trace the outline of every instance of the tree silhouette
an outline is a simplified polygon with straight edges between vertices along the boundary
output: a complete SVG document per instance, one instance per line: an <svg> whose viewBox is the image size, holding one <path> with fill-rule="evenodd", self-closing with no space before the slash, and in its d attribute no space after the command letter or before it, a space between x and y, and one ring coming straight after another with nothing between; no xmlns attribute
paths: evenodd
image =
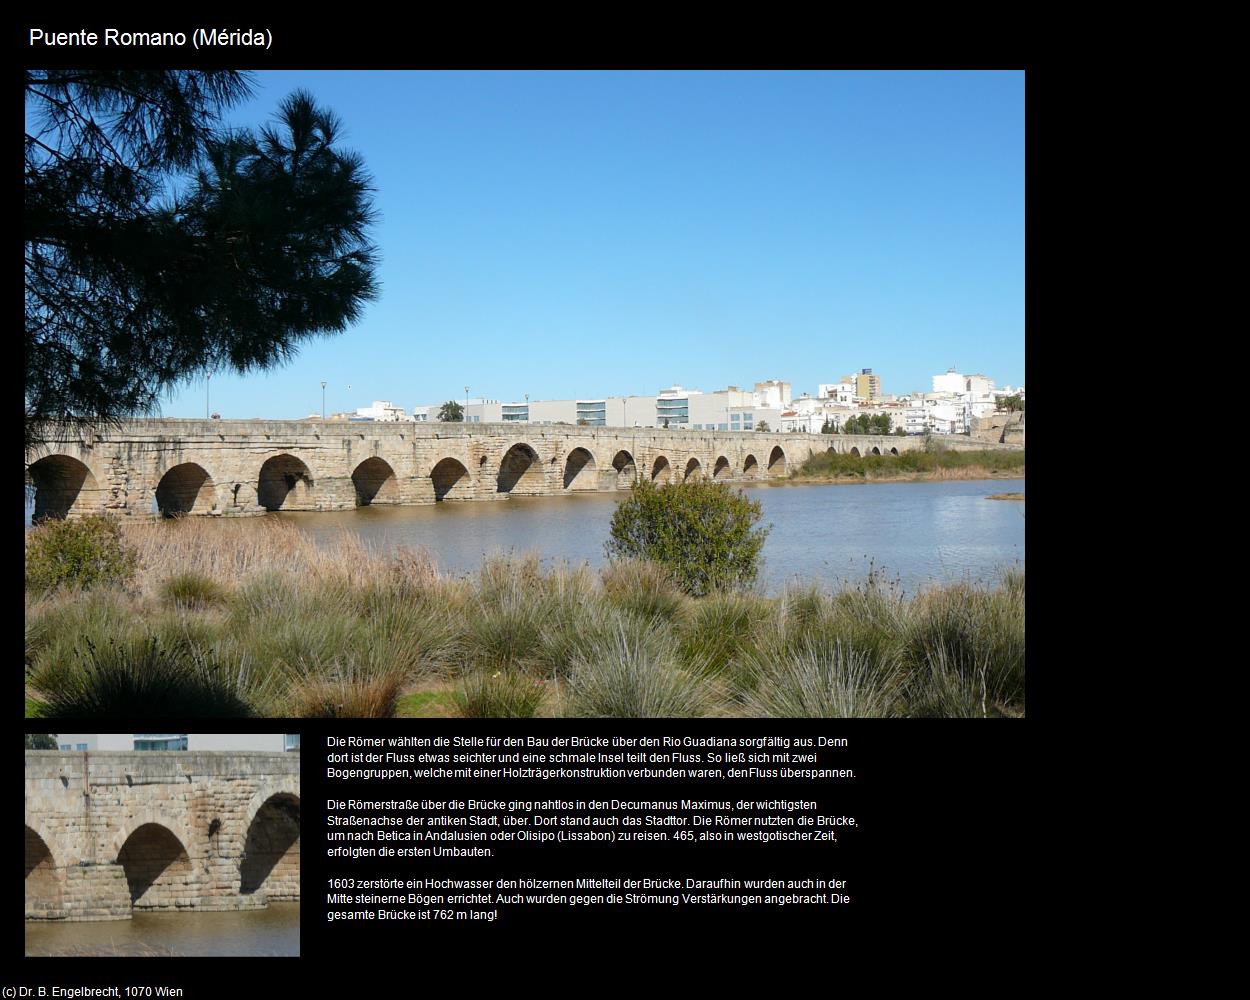
<svg viewBox="0 0 1250 1000"><path fill-rule="evenodd" d="M367 237L372 222L371 185L359 156L339 148L341 124L304 91L283 100L275 122L256 131L221 127L220 113L250 93L246 76L230 71L48 70L25 74L25 439L27 448L52 420L82 428L156 410L161 396L188 377L223 369L244 372L275 367L292 358L305 339L343 331L360 317L364 303L376 296L377 250Z"/></svg>

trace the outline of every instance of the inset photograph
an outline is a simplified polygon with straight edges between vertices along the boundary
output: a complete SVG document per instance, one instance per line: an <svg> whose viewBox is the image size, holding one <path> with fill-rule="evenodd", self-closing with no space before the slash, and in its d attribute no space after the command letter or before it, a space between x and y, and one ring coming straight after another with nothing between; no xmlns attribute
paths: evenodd
<svg viewBox="0 0 1250 1000"><path fill-rule="evenodd" d="M25 739L25 953L29 956L299 956L300 909L300 734L231 734L143 733L139 734L26 734Z"/></svg>

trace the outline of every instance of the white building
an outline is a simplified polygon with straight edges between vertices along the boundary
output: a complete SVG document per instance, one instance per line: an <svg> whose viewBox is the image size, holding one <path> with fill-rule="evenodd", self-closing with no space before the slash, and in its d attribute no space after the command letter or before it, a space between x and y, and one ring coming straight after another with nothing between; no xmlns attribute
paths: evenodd
<svg viewBox="0 0 1250 1000"><path fill-rule="evenodd" d="M623 396L554 400L517 400L502 403L498 400L476 399L466 402L466 422L560 424L600 427L634 427L732 431L754 431L761 419L776 428L782 405L767 406L769 400L789 399L790 384L781 382L757 383L762 391L745 390L733 385L710 393L675 385L661 389L653 396ZM437 407L428 410L436 415Z"/></svg>
<svg viewBox="0 0 1250 1000"><path fill-rule="evenodd" d="M934 393L949 393L959 395L971 395L974 401L984 401L993 399L994 389L994 381L983 374L964 375L958 372L953 367L946 372L932 377Z"/></svg>
<svg viewBox="0 0 1250 1000"><path fill-rule="evenodd" d="M383 422L404 422L408 420L405 410L389 401L375 400L370 407L356 409L357 417L370 419Z"/></svg>
<svg viewBox="0 0 1250 1000"><path fill-rule="evenodd" d="M904 428L909 435L919 435L924 433L926 429L929 429L928 416L925 405L910 405L904 408Z"/></svg>
<svg viewBox="0 0 1250 1000"><path fill-rule="evenodd" d="M771 408L779 411L788 407L791 401L791 383L774 379L755 383L753 388L755 405L761 408Z"/></svg>
<svg viewBox="0 0 1250 1000"><path fill-rule="evenodd" d="M848 406L854 404L856 393L856 383L850 377L845 377L840 382L820 384L818 388L818 395L822 398L834 400L838 404Z"/></svg>
<svg viewBox="0 0 1250 1000"><path fill-rule="evenodd" d="M300 734L245 734L58 734L56 738L59 750L78 751L187 750L192 751L264 751L271 752L298 751L300 747Z"/></svg>
<svg viewBox="0 0 1250 1000"><path fill-rule="evenodd" d="M936 433L947 434L964 434L968 427L968 416L964 404L958 401L946 402L934 402L926 407L928 427Z"/></svg>
<svg viewBox="0 0 1250 1000"><path fill-rule="evenodd" d="M965 378L952 366L946 373L932 376L932 388L934 393L944 393L957 394L965 391Z"/></svg>

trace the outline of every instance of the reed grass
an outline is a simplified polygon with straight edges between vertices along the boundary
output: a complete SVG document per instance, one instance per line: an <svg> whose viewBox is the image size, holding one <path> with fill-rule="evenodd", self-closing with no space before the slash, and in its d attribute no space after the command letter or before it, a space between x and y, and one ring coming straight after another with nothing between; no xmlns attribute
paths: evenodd
<svg viewBox="0 0 1250 1000"><path fill-rule="evenodd" d="M321 546L284 521L221 522L187 519L121 525L122 540L136 555L137 575L124 583L95 584L90 589L38 588L26 592L24 666L29 710L48 716L238 715L378 717L393 715L414 691L433 692L449 709L470 717L545 715L617 716L776 715L1020 716L1025 702L1024 568L1006 567L992 586L963 583L929 588L906 598L874 568L860 584L833 590L794 583L775 598L747 592L688 598L662 566L640 560L615 561L596 573L585 566L544 566L535 553L493 555L471 576L440 575L424 550L378 551L345 534Z"/></svg>
<svg viewBox="0 0 1250 1000"><path fill-rule="evenodd" d="M948 478L968 478L979 475L1007 473L1024 475L1025 459L1023 450L984 449L980 450L905 451L897 455L861 455L827 452L810 456L792 473L795 478L820 477L838 477L871 479L921 475L937 479ZM857 435L846 435L831 439L841 441L849 447L856 444ZM861 440L857 445L862 451L865 446Z"/></svg>

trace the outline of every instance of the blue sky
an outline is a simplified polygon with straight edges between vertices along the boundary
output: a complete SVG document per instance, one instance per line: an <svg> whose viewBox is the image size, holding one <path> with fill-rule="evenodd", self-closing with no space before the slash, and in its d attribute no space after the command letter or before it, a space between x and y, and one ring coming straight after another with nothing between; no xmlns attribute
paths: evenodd
<svg viewBox="0 0 1250 1000"><path fill-rule="evenodd" d="M255 97L229 113L232 124L258 124L270 118L286 93L303 86L344 120L347 146L362 154L375 181L382 295L345 334L306 343L293 363L279 370L243 377L218 372L211 381L211 408L226 417L299 417L320 410L323 378L330 412L388 399L406 407L469 395L505 400L648 394L675 382L706 391L771 378L790 380L796 394L866 366L880 374L885 393L930 389L930 376L953 365L1015 386L1024 381L1024 78L1022 72L686 73L275 71L254 74ZM206 384L199 378L164 401L166 416L204 416Z"/></svg>

